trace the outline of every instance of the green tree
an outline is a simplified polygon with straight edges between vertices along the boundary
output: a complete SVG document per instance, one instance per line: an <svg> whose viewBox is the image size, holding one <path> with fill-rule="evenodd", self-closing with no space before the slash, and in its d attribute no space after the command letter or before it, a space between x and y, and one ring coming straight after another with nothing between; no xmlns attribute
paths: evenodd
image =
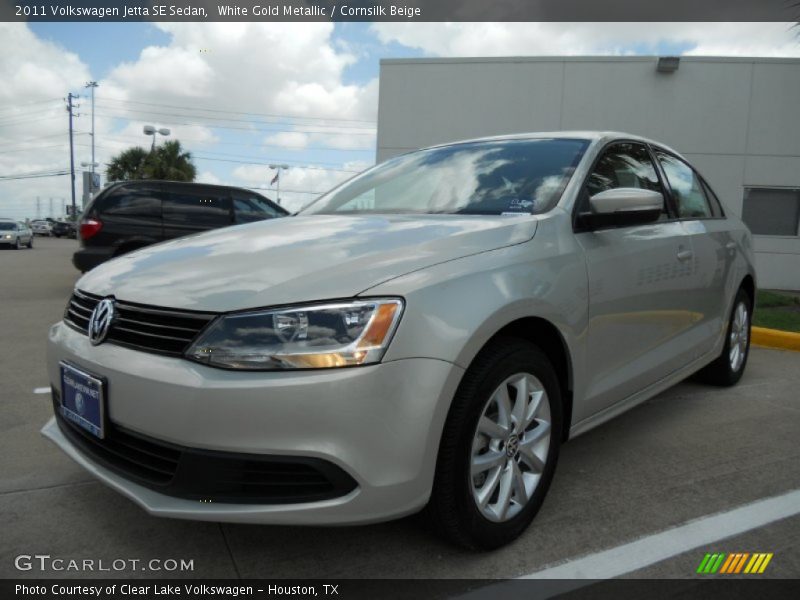
<svg viewBox="0 0 800 600"><path fill-rule="evenodd" d="M156 179L178 181L194 181L196 174L196 168L192 162L190 152L183 150L179 141L166 141L151 152L139 147L135 147L124 151L112 159L108 166L106 173L108 181L118 181L136 179Z"/></svg>
<svg viewBox="0 0 800 600"><path fill-rule="evenodd" d="M145 164L148 154L146 150L140 147L133 147L124 151L112 159L107 168L106 173L107 180L111 182L146 178L145 169Z"/></svg>
<svg viewBox="0 0 800 600"><path fill-rule="evenodd" d="M149 178L176 181L194 181L196 174L196 168L192 162L191 153L183 150L179 141L168 141L156 148L154 153L148 158L146 172Z"/></svg>

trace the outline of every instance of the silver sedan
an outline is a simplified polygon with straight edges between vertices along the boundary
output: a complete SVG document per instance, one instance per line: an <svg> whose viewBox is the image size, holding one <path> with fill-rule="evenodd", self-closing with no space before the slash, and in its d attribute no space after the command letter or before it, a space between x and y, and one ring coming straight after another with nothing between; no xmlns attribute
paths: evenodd
<svg viewBox="0 0 800 600"><path fill-rule="evenodd" d="M24 247L33 248L33 233L29 227L24 223L4 219L0 219L0 245L6 246L11 248L20 249Z"/></svg>
<svg viewBox="0 0 800 600"><path fill-rule="evenodd" d="M142 249L102 265L79 279L62 321L49 330L49 370L56 415L42 431L85 469L155 515L203 520L287 524L350 524L390 519L425 509L444 536L469 548L495 548L521 535L539 510L553 478L561 445L693 374L715 385L735 385L746 368L756 285L751 234L684 157L660 143L627 134L572 132L497 137L437 146L391 159L333 190L294 217L223 229Z"/></svg>

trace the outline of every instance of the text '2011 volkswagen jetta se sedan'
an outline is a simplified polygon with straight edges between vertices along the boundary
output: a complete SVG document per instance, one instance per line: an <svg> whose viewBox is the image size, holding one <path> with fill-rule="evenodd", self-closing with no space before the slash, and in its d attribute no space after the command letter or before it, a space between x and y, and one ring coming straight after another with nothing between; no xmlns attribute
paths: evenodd
<svg viewBox="0 0 800 600"><path fill-rule="evenodd" d="M636 405L697 371L709 382L730 386L739 380L747 361L755 285L751 236L740 220L726 212L707 183L680 155L662 145L626 134L578 132L489 138L428 148L391 159L333 190L295 217L231 227L142 249L103 265L78 280L62 321L50 329L48 363L56 416L42 431L84 468L155 515L202 520L284 524L346 524L381 521L427 509L444 535L467 547L487 549L510 542L528 526L542 503L553 476L561 443Z"/></svg>

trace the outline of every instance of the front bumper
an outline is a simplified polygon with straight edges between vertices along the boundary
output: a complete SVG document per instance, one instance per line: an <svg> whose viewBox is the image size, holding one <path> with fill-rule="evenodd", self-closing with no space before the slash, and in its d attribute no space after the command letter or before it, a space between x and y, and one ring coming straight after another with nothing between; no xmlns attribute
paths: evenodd
<svg viewBox="0 0 800 600"><path fill-rule="evenodd" d="M340 524L374 522L412 513L424 506L430 494L440 435L449 405L463 371L448 362L431 359L406 359L365 367L326 370L261 373L218 370L181 359L163 357L107 344L92 347L86 336L60 323L51 327L48 351L48 370L54 390L59 387L59 361L65 360L108 379L108 416L114 425L162 442L209 451L321 459L339 467L357 482L356 488L342 496L321 501L286 504L257 504L206 502L171 496L141 485L109 469L74 445L52 419L41 432L96 477L130 498L154 515L202 520L294 524Z"/></svg>

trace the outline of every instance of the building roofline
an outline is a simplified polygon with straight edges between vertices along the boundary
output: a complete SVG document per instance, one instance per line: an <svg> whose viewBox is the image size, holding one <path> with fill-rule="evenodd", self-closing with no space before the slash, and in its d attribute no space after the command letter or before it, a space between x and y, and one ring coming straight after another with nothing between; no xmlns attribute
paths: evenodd
<svg viewBox="0 0 800 600"><path fill-rule="evenodd" d="M386 58L380 59L380 65L424 64L495 63L513 63L546 62L557 63L606 62L610 63L619 62L656 62L660 57L656 55L636 56L555 56L509 56L487 57L434 57L412 58ZM800 65L800 57L756 57L679 55L681 62L708 63L743 63L747 64L764 63L795 64Z"/></svg>

